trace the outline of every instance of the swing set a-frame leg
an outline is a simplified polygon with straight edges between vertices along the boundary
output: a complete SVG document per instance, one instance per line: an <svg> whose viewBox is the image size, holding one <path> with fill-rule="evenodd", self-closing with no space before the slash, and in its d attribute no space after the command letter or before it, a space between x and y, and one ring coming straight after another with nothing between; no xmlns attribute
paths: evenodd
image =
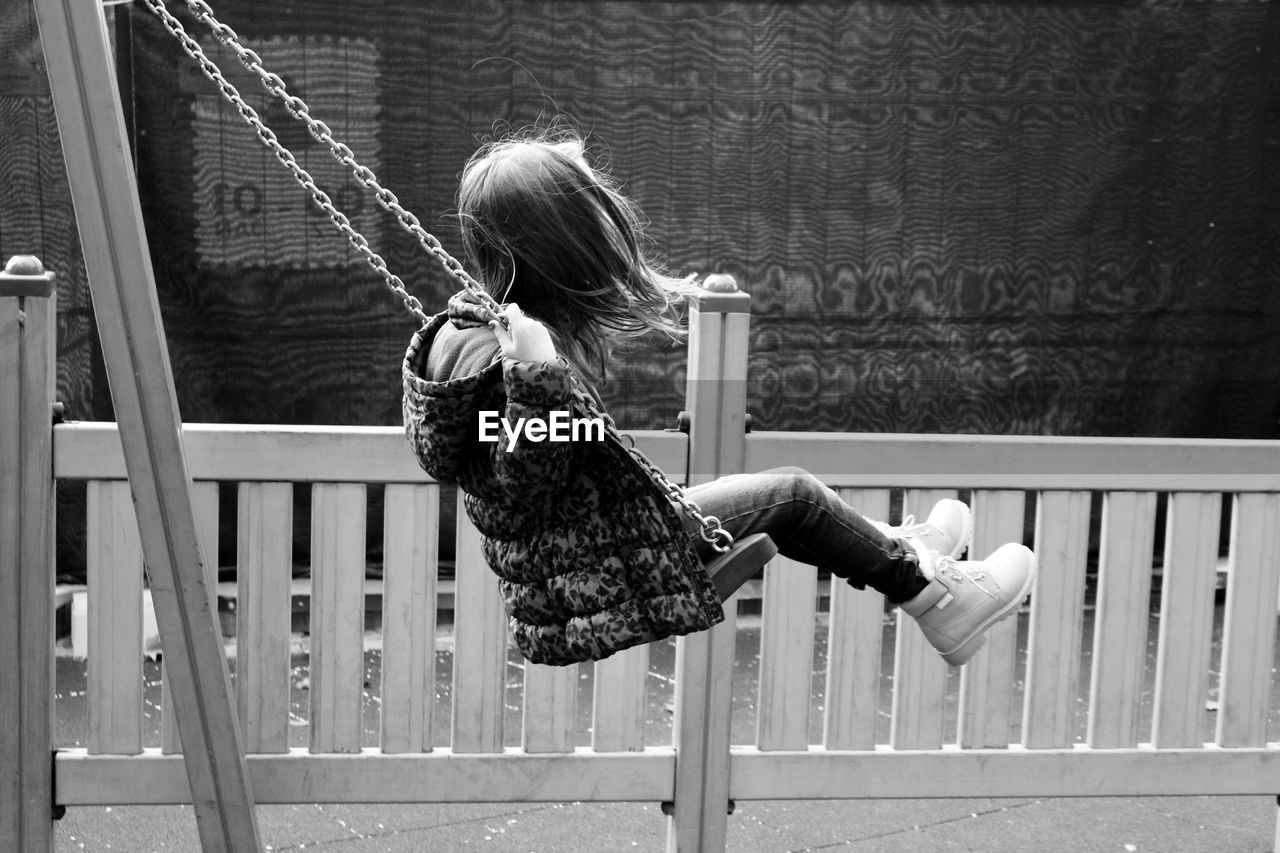
<svg viewBox="0 0 1280 853"><path fill-rule="evenodd" d="M35 6L102 349L138 520L139 532L171 689L201 843L205 851L255 851L261 849L253 799L231 697L230 680L220 631L202 569L176 398L118 89L111 61L102 3L73 0L35 0Z"/></svg>

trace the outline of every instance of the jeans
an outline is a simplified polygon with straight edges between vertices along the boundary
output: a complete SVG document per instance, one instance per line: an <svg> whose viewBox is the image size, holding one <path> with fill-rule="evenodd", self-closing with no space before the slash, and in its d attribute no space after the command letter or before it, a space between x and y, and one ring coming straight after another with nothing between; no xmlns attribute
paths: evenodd
<svg viewBox="0 0 1280 853"><path fill-rule="evenodd" d="M813 475L797 467L783 467L752 474L731 475L686 489L686 496L698 505L704 515L715 516L735 540L756 533L768 534L784 557L814 565L860 589L869 586L885 595L889 601L897 604L915 597L928 583L920 572L916 552L900 539L887 536ZM703 560L714 556L709 545L694 535Z"/></svg>

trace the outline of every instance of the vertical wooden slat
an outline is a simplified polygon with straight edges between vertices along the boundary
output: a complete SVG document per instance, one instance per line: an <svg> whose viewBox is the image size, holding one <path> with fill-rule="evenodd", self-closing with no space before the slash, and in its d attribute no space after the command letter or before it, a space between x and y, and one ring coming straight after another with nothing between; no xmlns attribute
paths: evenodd
<svg viewBox="0 0 1280 853"><path fill-rule="evenodd" d="M633 647L594 664L592 747L597 752L638 751L644 749L644 727L646 715L646 685L649 663L649 645Z"/></svg>
<svg viewBox="0 0 1280 853"><path fill-rule="evenodd" d="M1106 748L1136 745L1139 739L1139 702L1142 695L1150 605L1156 495L1151 492L1110 492L1104 496L1090 695L1090 706L1087 742L1091 747Z"/></svg>
<svg viewBox="0 0 1280 853"><path fill-rule="evenodd" d="M837 577L831 580L823 742L826 749L871 749L875 745L879 708L881 664L884 626L884 596L872 589L856 590ZM890 494L888 490L841 489L840 497L874 522L886 520L889 514Z"/></svg>
<svg viewBox="0 0 1280 853"><path fill-rule="evenodd" d="M1276 817L1274 826L1273 843L1272 850L1280 850L1280 799L1278 799Z"/></svg>
<svg viewBox="0 0 1280 853"><path fill-rule="evenodd" d="M53 740L54 700L54 535L55 513L51 416L57 365L55 341L57 297L52 273L46 273L37 257L10 258L0 276L0 686L0 815L0 849L50 852L55 844L49 805L53 798L52 763L49 758ZM11 175L6 206L14 199ZM15 23L11 15L5 26Z"/></svg>
<svg viewBox="0 0 1280 853"><path fill-rule="evenodd" d="M381 750L387 753L423 752L432 749L435 679L435 640L438 568L439 486L391 484L385 490L384 537Z"/></svg>
<svg viewBox="0 0 1280 853"><path fill-rule="evenodd" d="M237 507L237 656L236 679L237 709L247 752L280 753L288 751L291 677L291 586L293 566L293 487L291 483L239 483Z"/></svg>
<svg viewBox="0 0 1280 853"><path fill-rule="evenodd" d="M1084 601L1090 515L1090 494L1086 492L1046 491L1039 494L1036 509L1035 551L1040 565L1032 598L1028 632L1028 660L1022 729L1022 745L1035 749L1070 747L1073 740L1084 624Z"/></svg>
<svg viewBox="0 0 1280 853"><path fill-rule="evenodd" d="M128 483L124 481L90 481L87 486L87 509L88 655L87 687L89 714L88 747L89 753L136 754L142 750L142 609L143 565L137 525Z"/></svg>
<svg viewBox="0 0 1280 853"><path fill-rule="evenodd" d="M217 613L218 493L218 482L203 481L192 484L192 504L202 556L206 586L209 592L211 609ZM176 716L173 712L169 667L162 659L161 674L162 687L161 698L161 751L168 754L181 752Z"/></svg>
<svg viewBox="0 0 1280 853"><path fill-rule="evenodd" d="M817 587L817 575L813 567L782 557L776 557L767 564L764 573L764 592L759 669L757 715L757 745L762 750L804 750L808 744L808 718L812 674Z"/></svg>
<svg viewBox="0 0 1280 853"><path fill-rule="evenodd" d="M941 747L944 735L945 690L948 666L924 637L914 619L899 609L897 615L894 660L894 681L891 714L890 743L895 749L936 749Z"/></svg>
<svg viewBox="0 0 1280 853"><path fill-rule="evenodd" d="M504 686L508 629L495 575L488 567L482 553L480 535L466 514L460 492L458 504L455 592L455 643L453 679L452 750L461 753L499 753L503 747Z"/></svg>
<svg viewBox="0 0 1280 853"><path fill-rule="evenodd" d="M944 736L944 718L948 665L926 639L913 618L898 610L895 647L894 681L890 743L896 749L932 749L941 747ZM923 490L908 490L904 497L903 514L915 514L922 521L939 499L956 496L953 491Z"/></svg>
<svg viewBox="0 0 1280 853"><path fill-rule="evenodd" d="M958 723L958 743L969 748L1002 747L1009 745L1013 710L1012 705L1016 675L1016 650L1019 618L1014 614L989 629L987 643L963 668L961 674ZM1026 494L1020 491L979 491L974 494L971 508L974 515L974 536L968 556L969 560L981 560L1003 543L1022 541Z"/></svg>
<svg viewBox="0 0 1280 853"><path fill-rule="evenodd" d="M1164 553L1152 741L1159 748L1200 747L1205 741L1203 726L1205 717L1215 601L1216 571L1220 528L1221 496L1215 493L1177 493L1169 495Z"/></svg>
<svg viewBox="0 0 1280 853"><path fill-rule="evenodd" d="M524 669L522 745L526 753L560 753L573 751L576 722L578 677L578 665L557 667L545 666L526 662Z"/></svg>
<svg viewBox="0 0 1280 853"><path fill-rule="evenodd" d="M312 489L311 539L312 555L310 687L310 748L312 752L358 752L361 747L362 717L364 593L366 518L366 487L362 484L341 483L335 484L316 483Z"/></svg>
<svg viewBox="0 0 1280 853"><path fill-rule="evenodd" d="M1235 499L1231 525L1230 568L1228 579L1216 742L1223 747L1263 746L1267 739L1267 719L1270 697L1277 613L1276 605L1280 575L1280 494L1238 494Z"/></svg>

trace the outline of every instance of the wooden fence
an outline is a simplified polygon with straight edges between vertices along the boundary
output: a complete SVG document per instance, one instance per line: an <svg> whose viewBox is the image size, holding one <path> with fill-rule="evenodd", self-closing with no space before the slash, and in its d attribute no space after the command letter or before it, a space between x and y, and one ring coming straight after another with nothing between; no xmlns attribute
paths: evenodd
<svg viewBox="0 0 1280 853"><path fill-rule="evenodd" d="M237 604L234 699L255 802L651 801L667 803L670 850L724 850L730 802L758 799L1266 794L1280 793L1280 746L1268 740L1280 570L1280 454L1263 442L744 432L746 297L721 293L696 308L688 360L690 431L638 433L638 445L680 482L789 463L809 468L873 518L921 514L939 497L961 495L975 508L975 552L1030 534L1042 567L1028 609L994 628L989 644L962 670L948 670L909 618L888 611L880 595L826 582L811 568L778 558L763 572L758 669L750 684L758 717L753 740L730 737L737 608L720 627L677 641L672 735L668 744L646 736L651 648L635 648L598 664L559 668L524 665L522 684L508 684L515 661L493 575L482 566L477 533L459 512L449 690L436 697L441 489L415 465L399 428L185 426L184 441L203 553L217 554L219 490L235 489ZM48 842L50 809L71 805L188 803L190 790L176 730L165 724L159 744L144 742L141 552L118 431L113 423L49 423L52 314L48 288L0 289L0 679L21 689L0 692L0 714L20 722L0 734L0 848ZM51 494L57 481L85 481L88 492L88 735L84 747L53 749ZM298 482L310 489L309 690L301 707L290 694L294 501ZM376 742L367 742L365 585L367 545L380 535L383 579ZM366 530L367 502L383 491L384 529ZM1226 567L1225 602L1218 606L1220 568Z"/></svg>

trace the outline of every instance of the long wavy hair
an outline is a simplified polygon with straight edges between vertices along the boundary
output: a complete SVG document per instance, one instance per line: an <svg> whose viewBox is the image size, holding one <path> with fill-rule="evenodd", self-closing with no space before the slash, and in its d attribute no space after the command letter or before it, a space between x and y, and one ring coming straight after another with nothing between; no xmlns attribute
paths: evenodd
<svg viewBox="0 0 1280 853"><path fill-rule="evenodd" d="M498 301L518 303L523 311L546 324L560 351L589 381L598 382L605 378L609 355L617 343L656 331L677 339L682 333L680 309L688 280L672 278L647 256L643 218L635 204L621 193L608 174L589 165L583 140L573 133L542 131L486 144L468 161L461 178L457 200L463 244L470 270Z"/></svg>

